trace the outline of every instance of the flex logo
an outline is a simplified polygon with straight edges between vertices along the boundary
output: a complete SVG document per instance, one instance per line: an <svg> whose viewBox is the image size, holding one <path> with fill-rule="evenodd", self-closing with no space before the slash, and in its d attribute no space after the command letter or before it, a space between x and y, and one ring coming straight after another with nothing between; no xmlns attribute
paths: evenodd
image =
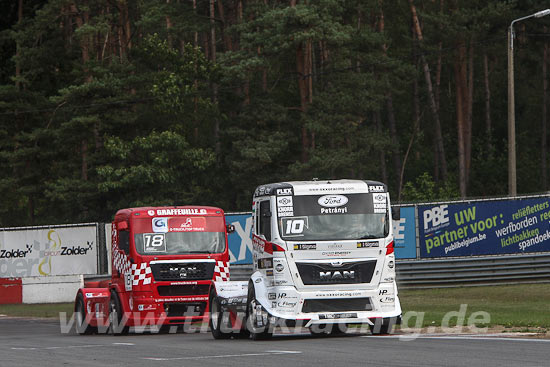
<svg viewBox="0 0 550 367"><path fill-rule="evenodd" d="M424 223L424 231L431 227L436 227L440 225L449 223L448 210L448 205L439 205L441 206L436 206L424 211L423 215Z"/></svg>

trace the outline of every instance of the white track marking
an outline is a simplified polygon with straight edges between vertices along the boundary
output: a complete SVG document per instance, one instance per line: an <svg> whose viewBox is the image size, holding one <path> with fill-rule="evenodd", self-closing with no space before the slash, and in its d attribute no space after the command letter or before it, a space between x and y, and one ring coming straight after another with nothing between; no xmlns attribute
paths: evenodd
<svg viewBox="0 0 550 367"><path fill-rule="evenodd" d="M78 345L62 346L40 347L11 347L12 350L47 350L68 349L81 348L102 347L107 347L112 345L117 346L117 345L126 346L132 346L136 344L132 343L112 343L111 345L107 344L108 345L100 345L96 344L92 345Z"/></svg>
<svg viewBox="0 0 550 367"><path fill-rule="evenodd" d="M476 336L449 336L445 335L439 336L426 336L420 335L416 336L412 335L399 335L377 336L367 335L360 337L367 338L373 338L402 339L407 341L411 341L417 339L435 339L458 340L477 340L500 341L510 341L533 342L550 342L550 339L523 338L515 338L503 336L502 337Z"/></svg>
<svg viewBox="0 0 550 367"><path fill-rule="evenodd" d="M272 355L291 354L301 354L301 351L265 351L267 352L254 353L236 354L218 355L206 356L184 357L165 358L149 357L143 357L142 359L150 360L155 361L162 361L185 360L195 360L217 358L245 357L264 356Z"/></svg>
<svg viewBox="0 0 550 367"><path fill-rule="evenodd" d="M73 346L63 346L43 347L13 347L10 349L15 350L46 350L63 349L82 348L101 347L105 345L75 345Z"/></svg>

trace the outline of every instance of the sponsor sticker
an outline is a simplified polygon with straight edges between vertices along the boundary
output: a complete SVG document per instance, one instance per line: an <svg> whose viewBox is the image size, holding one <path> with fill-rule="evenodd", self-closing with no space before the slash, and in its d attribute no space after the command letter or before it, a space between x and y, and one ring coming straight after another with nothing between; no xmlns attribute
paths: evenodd
<svg viewBox="0 0 550 367"><path fill-rule="evenodd" d="M315 250L317 249L317 245L315 243L313 244L294 244L294 250Z"/></svg>
<svg viewBox="0 0 550 367"><path fill-rule="evenodd" d="M168 219L166 218L153 218L152 221L152 226L153 232L160 233L164 233L168 232Z"/></svg>
<svg viewBox="0 0 550 367"><path fill-rule="evenodd" d="M381 203L386 204L387 199L387 195L386 193L383 193L379 194L373 194L373 203Z"/></svg>
<svg viewBox="0 0 550 367"><path fill-rule="evenodd" d="M319 319L337 319L354 318L358 318L357 313L331 313L327 314L323 314L319 315Z"/></svg>
<svg viewBox="0 0 550 367"><path fill-rule="evenodd" d="M188 217L186 218L170 218L169 223L169 232L204 232L206 229L206 217Z"/></svg>
<svg viewBox="0 0 550 367"><path fill-rule="evenodd" d="M277 195L293 195L293 191L292 188L283 188L281 189L277 189L276 192Z"/></svg>
<svg viewBox="0 0 550 367"><path fill-rule="evenodd" d="M293 206L286 207L283 207L279 206L278 209L278 215L279 217L294 216Z"/></svg>
<svg viewBox="0 0 550 367"><path fill-rule="evenodd" d="M344 205L347 204L348 200L347 196L341 195L323 195L325 196L321 196L318 200L318 204L324 207L339 207Z"/></svg>
<svg viewBox="0 0 550 367"><path fill-rule="evenodd" d="M293 205L293 197L291 196L281 196L277 197L277 205L280 207L292 207Z"/></svg>
<svg viewBox="0 0 550 367"><path fill-rule="evenodd" d="M382 185L370 185L368 186L369 192L384 192L384 186Z"/></svg>
<svg viewBox="0 0 550 367"><path fill-rule="evenodd" d="M361 241L357 243L357 248L368 248L379 247L379 243L376 241Z"/></svg>

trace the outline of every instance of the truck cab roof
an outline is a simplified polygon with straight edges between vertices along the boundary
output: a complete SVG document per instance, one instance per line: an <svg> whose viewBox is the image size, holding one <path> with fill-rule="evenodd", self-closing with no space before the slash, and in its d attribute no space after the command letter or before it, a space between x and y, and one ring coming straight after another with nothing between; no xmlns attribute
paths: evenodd
<svg viewBox="0 0 550 367"><path fill-rule="evenodd" d="M316 195L347 192L350 193L387 192L387 186L379 181L365 180L339 179L341 180L326 180L304 181L294 181L266 184L257 187L254 193L254 198L263 196L280 195Z"/></svg>
<svg viewBox="0 0 550 367"><path fill-rule="evenodd" d="M218 216L224 214L223 210L217 207L205 206L185 205L187 206L174 206L152 207L143 207L127 208L118 210L114 219L115 222L127 220L133 215L134 216L145 218L159 216L179 216L202 215L211 215Z"/></svg>

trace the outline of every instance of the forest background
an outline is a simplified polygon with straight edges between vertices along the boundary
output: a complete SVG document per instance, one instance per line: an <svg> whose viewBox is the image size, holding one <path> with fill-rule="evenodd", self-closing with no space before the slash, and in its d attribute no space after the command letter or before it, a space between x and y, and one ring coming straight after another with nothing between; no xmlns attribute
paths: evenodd
<svg viewBox="0 0 550 367"><path fill-rule="evenodd" d="M511 21L547 8L548 1L402 0L35 0L0 0L0 227L47 224L110 221L118 208L148 205L217 205L230 212L250 210L252 192L258 184L292 180L356 178L387 182L394 203L507 195L507 30ZM529 19L515 25L515 73L518 194L548 191L548 82L550 17Z"/></svg>

